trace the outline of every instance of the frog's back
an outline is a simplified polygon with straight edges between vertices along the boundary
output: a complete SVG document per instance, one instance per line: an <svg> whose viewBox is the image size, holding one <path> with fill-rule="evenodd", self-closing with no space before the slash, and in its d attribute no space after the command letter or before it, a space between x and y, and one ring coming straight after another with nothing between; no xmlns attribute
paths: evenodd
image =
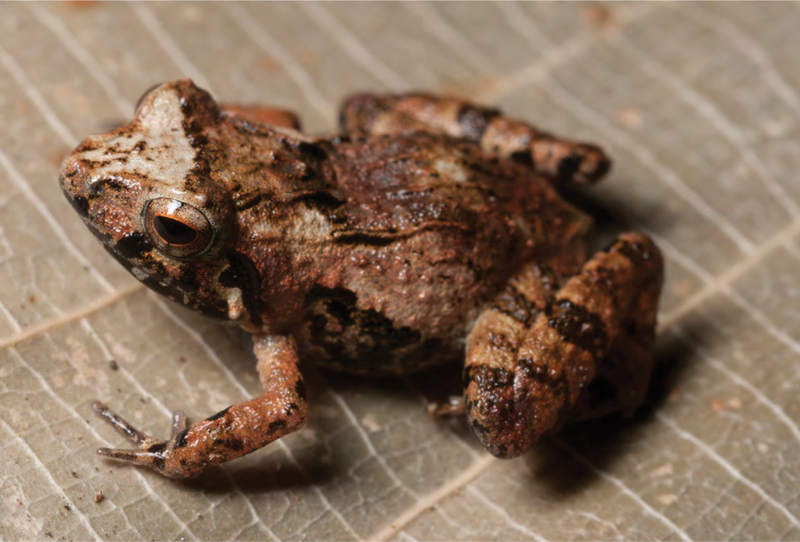
<svg viewBox="0 0 800 542"><path fill-rule="evenodd" d="M408 135L365 139L337 144L330 158L332 182L342 203L329 216L334 247L322 278L308 296L309 325L303 334L310 346L323 348L313 356L344 370L367 373L406 372L456 356L475 317L522 263L535 259L556 261L565 248L580 244L588 226L588 218L559 198L548 182L522 166L485 155L475 144L446 136L418 133Z"/></svg>
<svg viewBox="0 0 800 542"><path fill-rule="evenodd" d="M423 133L414 133L399 136L371 138L337 146L334 162L335 182L347 204L333 218L334 234L341 238L372 235L386 240L411 236L423 230L454 229L469 232L475 243L512 248L520 258L529 259L530 254L560 250L569 239L584 234L589 220L579 211L562 200L547 180L522 165L485 154L476 143L443 135ZM500 259L507 261L510 256L504 252Z"/></svg>

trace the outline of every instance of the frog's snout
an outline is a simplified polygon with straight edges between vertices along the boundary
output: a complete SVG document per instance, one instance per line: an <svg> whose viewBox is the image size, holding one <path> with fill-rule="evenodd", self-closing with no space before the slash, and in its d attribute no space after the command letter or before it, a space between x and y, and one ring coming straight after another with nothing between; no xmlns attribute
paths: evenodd
<svg viewBox="0 0 800 542"><path fill-rule="evenodd" d="M59 183L66 197L82 218L88 218L89 212L89 201L87 191L87 173L82 164L77 148L67 156L62 163L59 179Z"/></svg>

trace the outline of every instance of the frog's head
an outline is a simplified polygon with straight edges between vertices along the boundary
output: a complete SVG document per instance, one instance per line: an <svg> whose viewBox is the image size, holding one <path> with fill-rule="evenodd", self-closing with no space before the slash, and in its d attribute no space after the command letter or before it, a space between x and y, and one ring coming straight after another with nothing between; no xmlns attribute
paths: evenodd
<svg viewBox="0 0 800 542"><path fill-rule="evenodd" d="M63 162L60 181L63 190L75 209L108 251L146 285L174 300L209 315L246 324L259 319L243 301L243 297L257 295L250 278L244 277L241 261L234 262L223 252L226 241L238 234L230 193L215 175L215 139L221 116L219 107L210 95L187 79L156 86L141 98L131 124L108 133L87 138Z"/></svg>

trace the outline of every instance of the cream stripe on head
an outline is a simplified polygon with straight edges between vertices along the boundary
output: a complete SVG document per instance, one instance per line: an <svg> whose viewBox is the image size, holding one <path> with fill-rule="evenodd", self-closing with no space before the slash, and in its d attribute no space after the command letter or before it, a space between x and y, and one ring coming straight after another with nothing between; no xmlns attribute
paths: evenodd
<svg viewBox="0 0 800 542"><path fill-rule="evenodd" d="M151 92L151 100L143 105L138 118L126 128L96 138L107 139L102 145L96 145L94 149L85 151L81 158L96 163L89 185L126 172L148 179L148 184L151 189L168 191L165 196L173 195L179 197L186 195L183 189L186 177L195 165L195 150L190 144L182 127L184 119L179 97L174 89Z"/></svg>

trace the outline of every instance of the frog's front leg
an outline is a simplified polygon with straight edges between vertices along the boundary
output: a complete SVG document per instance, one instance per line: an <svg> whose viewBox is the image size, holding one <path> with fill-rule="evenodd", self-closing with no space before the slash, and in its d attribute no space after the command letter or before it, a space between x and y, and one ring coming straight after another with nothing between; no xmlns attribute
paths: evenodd
<svg viewBox="0 0 800 542"><path fill-rule="evenodd" d="M144 465L170 478L190 478L198 475L211 466L234 459L263 447L273 441L297 430L304 424L306 413L305 387L298 365L298 358L294 339L289 336L254 335L253 341L259 375L264 391L259 397L227 408L212 416L187 427L182 413L176 412L173 418L172 438L164 441L154 439L140 432L100 403L94 403L95 410L137 446L136 450L100 448L98 454Z"/></svg>
<svg viewBox="0 0 800 542"><path fill-rule="evenodd" d="M540 275L522 276L522 285L515 288L516 296L498 298L498 302L481 315L468 337L465 373L466 386L465 401L469 424L477 438L490 452L499 457L515 457L527 451L540 437L570 421L608 413L612 410L631 410L642 403L652 369L654 333L658 300L663 276L663 262L657 247L645 235L630 233L620 236L608 250L600 252L585 264L582 270L554 293L542 286L552 284Z"/></svg>
<svg viewBox="0 0 800 542"><path fill-rule="evenodd" d="M357 135L389 135L417 131L445 134L479 143L483 151L491 155L509 159L530 167L558 183L592 183L603 177L610 169L611 161L600 148L594 145L567 140L542 131L526 123L506 117L497 109L483 107L455 98L446 98L423 94L409 94L379 96L363 94L349 97L342 106L340 114L340 128L347 133Z"/></svg>

